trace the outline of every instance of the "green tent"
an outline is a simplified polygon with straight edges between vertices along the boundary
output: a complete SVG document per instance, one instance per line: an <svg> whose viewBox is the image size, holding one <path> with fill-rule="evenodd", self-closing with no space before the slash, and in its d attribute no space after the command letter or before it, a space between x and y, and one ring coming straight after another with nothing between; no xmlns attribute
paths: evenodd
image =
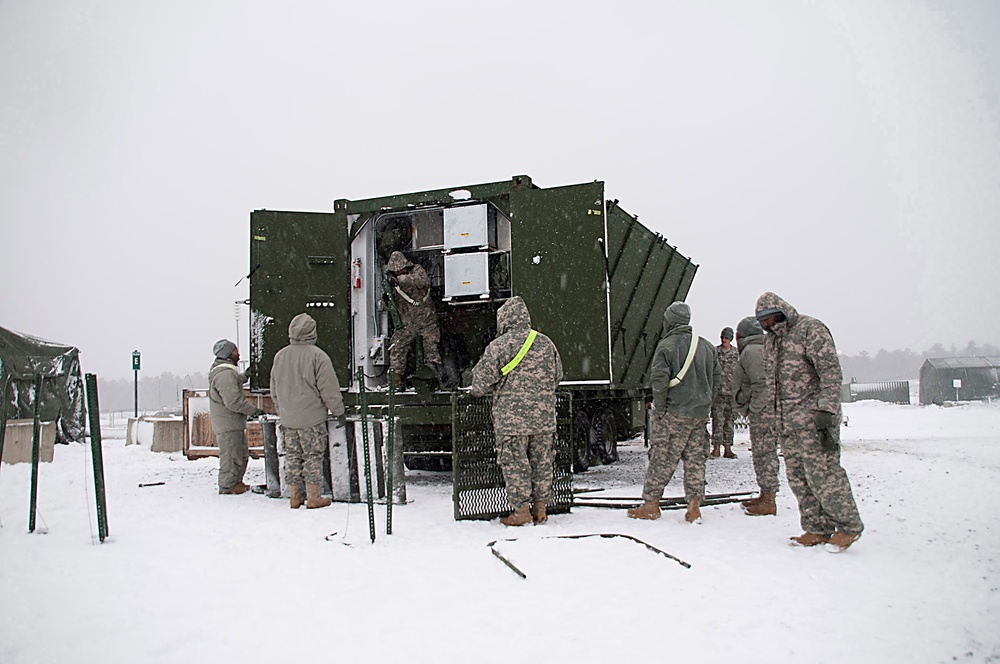
<svg viewBox="0 0 1000 664"><path fill-rule="evenodd" d="M43 380L39 413L42 421L52 421L57 423L57 440L61 442L84 442L86 417L85 390L79 362L79 350L75 347L59 344L22 334L0 327L0 389L7 386L0 403L8 420L34 418L36 376L40 374Z"/></svg>

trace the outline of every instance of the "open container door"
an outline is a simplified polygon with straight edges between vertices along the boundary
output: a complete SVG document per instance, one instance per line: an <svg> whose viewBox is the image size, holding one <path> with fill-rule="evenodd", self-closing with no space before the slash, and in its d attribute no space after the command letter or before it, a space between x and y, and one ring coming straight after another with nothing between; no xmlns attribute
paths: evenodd
<svg viewBox="0 0 1000 664"><path fill-rule="evenodd" d="M347 251L346 215L339 213L317 213L259 210L251 213L250 263L250 326L251 390L268 390L274 355L288 344L288 324L299 313L308 313L317 323L317 346L329 354L341 383L350 382L350 266Z"/></svg>
<svg viewBox="0 0 1000 664"><path fill-rule="evenodd" d="M558 347L564 367L564 384L608 384L611 379L611 370L606 279L606 265L604 249L606 238L602 182L545 189L525 189L510 192L511 251L512 292L523 297L531 315L532 326L550 337Z"/></svg>

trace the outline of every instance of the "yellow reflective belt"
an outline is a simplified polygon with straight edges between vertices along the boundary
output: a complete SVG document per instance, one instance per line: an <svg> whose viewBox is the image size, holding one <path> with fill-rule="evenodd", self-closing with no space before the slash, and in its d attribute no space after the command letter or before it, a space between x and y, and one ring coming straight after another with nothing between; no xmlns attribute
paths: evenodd
<svg viewBox="0 0 1000 664"><path fill-rule="evenodd" d="M501 369L501 373L505 376L513 370L524 358L538 333L534 330L530 330L528 337L514 358Z"/></svg>

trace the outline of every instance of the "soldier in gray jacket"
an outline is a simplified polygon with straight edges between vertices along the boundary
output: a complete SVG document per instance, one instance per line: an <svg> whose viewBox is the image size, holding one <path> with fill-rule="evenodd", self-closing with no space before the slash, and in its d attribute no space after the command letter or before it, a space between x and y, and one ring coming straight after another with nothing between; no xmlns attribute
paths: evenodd
<svg viewBox="0 0 1000 664"><path fill-rule="evenodd" d="M766 292L757 300L755 313L767 333L764 356L769 393L774 400L775 428L785 460L787 481L798 501L803 535L791 538L791 543L808 547L828 542L830 551L843 551L861 536L863 527L847 475L840 463L840 425L842 416L840 397L842 373L833 338L828 328L819 320L798 313L792 306L772 292Z"/></svg>
<svg viewBox="0 0 1000 664"><path fill-rule="evenodd" d="M521 297L515 295L497 311L497 338L490 343L474 368L470 393L474 396L493 395L492 415L497 451L497 460L504 478L508 500L516 511L500 520L505 526L520 526L533 521L538 525L547 521L546 506L551 502L556 424L556 390L563 377L561 358L555 345L546 335L532 330L529 312Z"/></svg>
<svg viewBox="0 0 1000 664"><path fill-rule="evenodd" d="M642 495L643 505L628 510L628 517L653 520L660 517L659 501L679 462L683 459L685 497L688 504L685 520L692 523L701 520L700 503L704 499L707 427L710 411L721 377L721 371L715 347L705 339L694 335L690 325L691 309L684 302L673 302L663 313L663 335L655 350L650 369L650 384L652 389L654 410L649 451L649 462Z"/></svg>
<svg viewBox="0 0 1000 664"><path fill-rule="evenodd" d="M764 329L753 315L740 321L737 327L736 340L740 358L734 370L734 407L737 412L748 415L753 465L760 490L759 496L742 502L747 515L776 515L775 497L779 489L779 466L775 438L772 429L773 412L769 409L774 405L769 403L763 353L765 337Z"/></svg>
<svg viewBox="0 0 1000 664"><path fill-rule="evenodd" d="M243 494L249 487L242 481L248 464L249 452L245 436L247 417L258 417L262 412L244 398L242 386L248 379L244 373L239 372L238 365L240 357L238 347L231 341L223 339L215 343L213 350L215 358L209 372L209 409L212 426L219 448L219 471L218 478L219 494Z"/></svg>
<svg viewBox="0 0 1000 664"><path fill-rule="evenodd" d="M328 442L327 411L338 417L343 425L345 409L338 379L328 355L315 345L317 336L315 319L304 313L294 317L289 325L290 345L282 349L275 355L270 376L270 392L279 417L285 455L285 476L291 490L290 507L295 509L302 505L301 484L305 480L306 492L305 504L308 509L329 506L332 499L320 495L323 459Z"/></svg>

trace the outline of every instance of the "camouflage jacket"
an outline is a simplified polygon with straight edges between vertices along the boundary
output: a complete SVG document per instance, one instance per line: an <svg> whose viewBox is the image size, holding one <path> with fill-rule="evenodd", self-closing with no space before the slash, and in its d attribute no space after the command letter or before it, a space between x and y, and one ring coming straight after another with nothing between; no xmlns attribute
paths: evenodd
<svg viewBox="0 0 1000 664"><path fill-rule="evenodd" d="M404 272L400 272L396 277L398 289L403 293L393 290L394 300L404 325L415 324L426 321L436 321L436 315L433 302L429 296L430 286L430 280L424 268L418 264L409 263L410 269Z"/></svg>
<svg viewBox="0 0 1000 664"><path fill-rule="evenodd" d="M520 351L531 330L530 316L527 308L520 296L514 296L497 311L498 336L486 348L481 358L473 369L471 392L473 396L493 395L492 413L495 435L529 435L556 432L556 390L563 377L563 369L560 356L554 343L544 334L538 333L527 353L516 367L505 376L500 372Z"/></svg>
<svg viewBox="0 0 1000 664"><path fill-rule="evenodd" d="M753 413L760 416L768 405L767 378L764 365L764 350L765 336L761 334L755 334L745 338L741 338L739 342L739 360L735 368L733 381L734 393L734 406L739 413Z"/></svg>
<svg viewBox="0 0 1000 664"><path fill-rule="evenodd" d="M663 336L656 347L650 369L650 384L653 394L654 408L660 412L668 412L689 417L708 418L721 378L721 369L715 348L709 341L699 337L696 353L692 364L682 381L673 388L668 387L670 380L675 377L683 366L690 347L693 332L690 325L678 325L668 330L665 322Z"/></svg>
<svg viewBox="0 0 1000 664"><path fill-rule="evenodd" d="M730 395L735 391L734 378L735 369L739 359L739 352L736 347L731 345L729 349L725 351L720 343L716 348L717 356L720 364L721 372L721 377L718 392L719 395Z"/></svg>
<svg viewBox="0 0 1000 664"><path fill-rule="evenodd" d="M215 359L209 372L209 408L213 430L216 434L234 431L243 431L246 427L247 416L252 415L257 411L256 407L245 399L242 386L248 380L245 374L239 372L235 364L227 359Z"/></svg>
<svg viewBox="0 0 1000 664"><path fill-rule="evenodd" d="M784 313L786 320L773 326L766 336L764 351L765 372L767 376L769 395L774 401L775 424L779 432L789 432L813 428L816 410L821 410L833 413L838 420L841 416L840 394L842 379L842 371L832 335L826 325L814 318L800 314L795 309L776 294L767 292L758 299L756 310L776 309Z"/></svg>

